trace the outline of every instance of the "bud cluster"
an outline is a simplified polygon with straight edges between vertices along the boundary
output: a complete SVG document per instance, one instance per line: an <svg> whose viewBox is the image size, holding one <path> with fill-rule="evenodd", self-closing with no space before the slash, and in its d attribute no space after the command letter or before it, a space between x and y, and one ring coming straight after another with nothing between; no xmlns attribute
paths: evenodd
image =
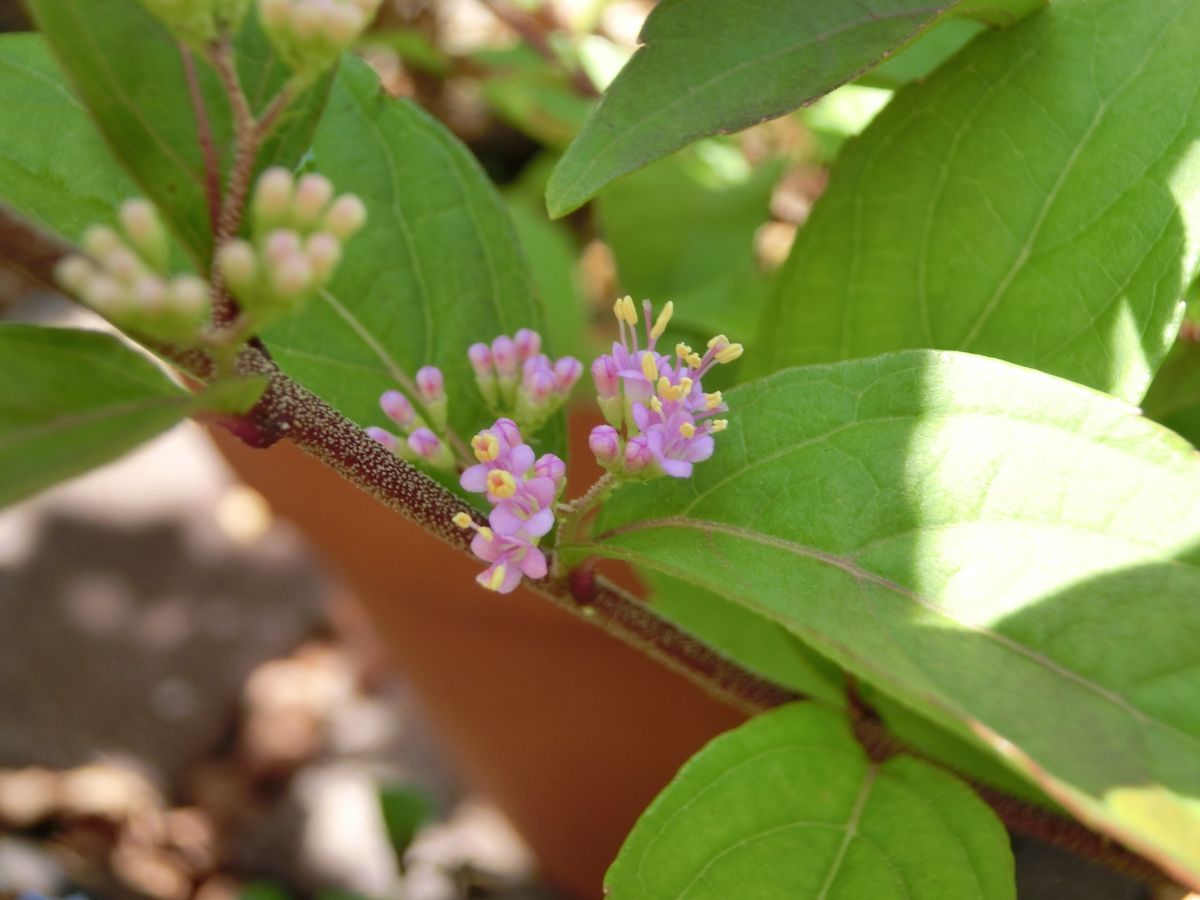
<svg viewBox="0 0 1200 900"><path fill-rule="evenodd" d="M411 462L419 461L440 469L453 470L455 460L446 438L448 405L444 387L444 376L439 368L425 365L416 374L416 390L426 415L422 415L406 395L397 390L390 390L381 395L379 403L384 414L400 428L399 436L381 428L371 427L366 429L369 435L397 455Z"/></svg>
<svg viewBox="0 0 1200 900"><path fill-rule="evenodd" d="M259 11L264 29L281 56L300 77L315 77L328 68L356 41L373 19L382 0L259 0Z"/></svg>
<svg viewBox="0 0 1200 900"><path fill-rule="evenodd" d="M141 0L147 10L164 24L171 33L186 43L199 48L215 38L221 30L237 30L250 4L250 0Z"/></svg>
<svg viewBox="0 0 1200 900"><path fill-rule="evenodd" d="M311 172L296 179L286 169L275 167L264 171L257 182L251 204L251 240L231 239L219 249L216 262L225 284L249 318L260 323L297 307L328 282L342 257L343 243L362 227L366 218L366 207L356 195L344 194L335 199L333 185L323 176Z"/></svg>
<svg viewBox="0 0 1200 900"><path fill-rule="evenodd" d="M655 348L673 314L673 304L668 302L655 320L649 300L642 302L646 347L639 347L637 310L630 296L617 299L613 310L619 324L621 340L613 344L612 353L599 356L591 366L598 402L608 424L594 427L588 443L601 465L620 478L690 477L694 464L711 457L714 447L713 435L726 429L727 420L714 417L727 410L720 392L705 393L700 380L714 365L732 362L741 356L744 348L721 335L712 338L702 356L684 343L676 344L674 358L658 353Z"/></svg>
<svg viewBox="0 0 1200 900"><path fill-rule="evenodd" d="M583 371L582 363L574 357L562 357L552 362L548 356L540 352L542 340L537 332L527 328L518 330L512 337L501 335L489 343L474 343L467 351L481 395L494 411L508 413L525 428L534 431L562 406Z"/></svg>
<svg viewBox="0 0 1200 900"><path fill-rule="evenodd" d="M132 333L167 342L186 344L193 342L210 315L211 305L206 282L193 274L169 275L168 270L169 238L154 206L144 199L133 199L123 203L119 213L121 231L100 224L88 227L81 243L86 255L71 255L60 262L54 273L61 286L111 321Z"/></svg>
<svg viewBox="0 0 1200 900"><path fill-rule="evenodd" d="M471 546L475 556L491 564L476 579L484 587L504 594L513 591L523 577L540 578L547 574L547 559L538 546L539 541L554 525L554 504L565 486L565 463L553 453L535 459L533 448L524 442L518 425L509 418L499 418L491 428L479 432L472 440L471 445L478 463L463 472L459 482L466 491L484 494L492 505L487 526L477 525L467 513L459 513L454 520L458 526L476 530Z"/></svg>

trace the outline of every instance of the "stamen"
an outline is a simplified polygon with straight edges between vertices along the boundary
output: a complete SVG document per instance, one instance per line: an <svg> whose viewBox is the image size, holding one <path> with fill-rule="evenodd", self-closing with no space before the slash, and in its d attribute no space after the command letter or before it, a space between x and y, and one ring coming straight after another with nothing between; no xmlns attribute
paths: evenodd
<svg viewBox="0 0 1200 900"><path fill-rule="evenodd" d="M474 525L473 521L469 514L465 512L459 512L454 515L452 520L455 525L460 528L469 528Z"/></svg>
<svg viewBox="0 0 1200 900"><path fill-rule="evenodd" d="M494 567L491 575L483 586L488 589L497 592L504 581L506 573L506 567L503 563Z"/></svg>
<svg viewBox="0 0 1200 900"><path fill-rule="evenodd" d="M482 432L472 438L471 444L477 459L481 462L489 462L495 460L500 454L500 446L496 436Z"/></svg>
<svg viewBox="0 0 1200 900"><path fill-rule="evenodd" d="M651 341L657 340L664 333L673 314L673 301L668 301L661 311L650 332Z"/></svg>
<svg viewBox="0 0 1200 900"><path fill-rule="evenodd" d="M744 351L743 345L739 343L734 343L725 347L716 354L716 360L720 363L725 364L730 363L741 357Z"/></svg>
<svg viewBox="0 0 1200 900"><path fill-rule="evenodd" d="M691 439L696 434L696 428L692 423L684 422L679 427L679 434L686 439Z"/></svg>
<svg viewBox="0 0 1200 900"><path fill-rule="evenodd" d="M652 352L647 351L643 353L641 360L641 366L643 374L649 381L654 382L659 376L657 365Z"/></svg>
<svg viewBox="0 0 1200 900"><path fill-rule="evenodd" d="M649 405L652 411L658 414L662 414L663 410L663 405L659 397L655 396L650 398Z"/></svg>
<svg viewBox="0 0 1200 900"><path fill-rule="evenodd" d="M487 476L487 487L489 492L502 499L506 499L516 495L516 482L512 474L502 469L492 469Z"/></svg>
<svg viewBox="0 0 1200 900"><path fill-rule="evenodd" d="M723 334L718 334L710 339L707 343L707 347L710 349L720 346L725 346L730 343L727 337Z"/></svg>
<svg viewBox="0 0 1200 900"><path fill-rule="evenodd" d="M678 342L675 347L675 352L678 358L686 360L694 353L691 347L683 342Z"/></svg>
<svg viewBox="0 0 1200 900"><path fill-rule="evenodd" d="M728 426L728 420L724 419L716 419L711 422L711 431L714 433L718 433L724 431Z"/></svg>
<svg viewBox="0 0 1200 900"><path fill-rule="evenodd" d="M721 391L705 394L705 405L706 409L711 410L715 409L723 403L723 396Z"/></svg>

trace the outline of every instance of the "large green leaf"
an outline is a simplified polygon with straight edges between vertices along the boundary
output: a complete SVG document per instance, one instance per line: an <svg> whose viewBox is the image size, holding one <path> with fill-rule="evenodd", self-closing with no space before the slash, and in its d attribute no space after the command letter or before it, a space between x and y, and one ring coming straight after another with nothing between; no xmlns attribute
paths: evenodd
<svg viewBox="0 0 1200 900"><path fill-rule="evenodd" d="M422 364L437 364L445 373L452 425L462 436L490 423L466 356L469 344L524 327L545 328L543 315L504 205L473 158L443 127L412 103L388 98L367 65L347 58L331 91L329 107L314 139L314 165L341 189L360 195L370 212L366 227L348 243L345 257L327 294L265 332L266 343L285 371L362 425L382 421L376 402L384 390L397 387L397 372L411 376Z"/></svg>
<svg viewBox="0 0 1200 900"><path fill-rule="evenodd" d="M651 12L639 37L643 45L610 86L561 161L547 189L547 202L552 215L563 215L582 204L608 182L705 136L736 131L795 109L863 73L963 6L974 15L1006 21L1037 5L1026 0L1001 0L983 5L945 0L765 0L751 4L732 4L722 0L664 0Z"/></svg>
<svg viewBox="0 0 1200 900"><path fill-rule="evenodd" d="M50 230L77 238L90 223L113 221L119 203L138 192L112 156L81 104L70 92L41 35L11 33L0 38L0 200Z"/></svg>
<svg viewBox="0 0 1200 900"><path fill-rule="evenodd" d="M606 877L606 893L623 900L651 900L747 897L900 900L998 900L1015 897L1012 856L1005 830L989 809L965 785L945 773L910 757L895 757L880 765L871 763L854 740L842 715L810 705L790 705L759 717L711 742L687 763L639 820Z"/></svg>
<svg viewBox="0 0 1200 900"><path fill-rule="evenodd" d="M910 351L869 359L791 370L728 392L731 426L693 479L626 487L604 506L599 537L573 550L619 557L671 574L778 620L833 660L944 726L977 738L1074 813L1200 885L1200 604L1200 458L1186 442L1117 401L1066 381L983 357L934 351Z"/></svg>
<svg viewBox="0 0 1200 900"><path fill-rule="evenodd" d="M1169 354L1151 385L1143 404L1146 415L1163 424L1189 440L1195 447L1200 447L1200 345L1193 341L1180 342Z"/></svg>
<svg viewBox="0 0 1200 900"><path fill-rule="evenodd" d="M193 396L174 383L154 364L112 336L94 332L11 324L0 325L0 507L36 492L56 482L113 459L179 421L196 407Z"/></svg>
<svg viewBox="0 0 1200 900"><path fill-rule="evenodd" d="M1190 0L1135 4L1114 0L1057 0L1045 11L1007 30L984 35L926 81L901 91L858 140L849 145L793 249L764 317L762 372L790 365L867 356L908 346L966 350L1036 367L1137 402L1170 344L1185 286L1197 264L1200 241L1200 113L1200 59L1192 36L1200 29L1200 6Z"/></svg>
<svg viewBox="0 0 1200 900"><path fill-rule="evenodd" d="M211 237L204 182L204 164L180 51L170 34L135 0L27 0L30 10L84 105L89 109L111 149L149 198L158 204L168 222L199 268L206 267L211 254ZM276 58L252 12L237 39L236 52L241 81L255 111L261 111L288 77L286 67ZM260 153L258 164L293 164L304 154L324 101L329 79L324 79L293 102L274 137ZM215 73L203 60L195 61L211 124L214 141L226 168L231 158L232 115ZM25 123L49 140L57 139L55 118L39 116Z"/></svg>

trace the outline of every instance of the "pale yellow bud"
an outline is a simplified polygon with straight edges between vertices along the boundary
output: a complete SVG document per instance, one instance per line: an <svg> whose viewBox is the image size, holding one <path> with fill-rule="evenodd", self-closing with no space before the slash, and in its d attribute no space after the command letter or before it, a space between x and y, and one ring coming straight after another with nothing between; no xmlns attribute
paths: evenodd
<svg viewBox="0 0 1200 900"><path fill-rule="evenodd" d="M269 234L264 244L264 257L268 264L274 266L300 254L302 245L299 235L294 231L283 229L277 229Z"/></svg>
<svg viewBox="0 0 1200 900"><path fill-rule="evenodd" d="M87 228L83 235L81 243L85 252L93 258L99 260L111 251L123 246L123 242L114 230L106 226L94 225Z"/></svg>
<svg viewBox="0 0 1200 900"><path fill-rule="evenodd" d="M90 281L97 273L96 267L86 258L80 255L70 255L59 262L55 267L54 273L57 283L70 292L79 296L83 296Z"/></svg>
<svg viewBox="0 0 1200 900"><path fill-rule="evenodd" d="M252 289L257 279L258 269L257 256L252 246L244 240L233 240L223 245L217 253L217 262L226 283L235 293L243 294Z"/></svg>
<svg viewBox="0 0 1200 900"><path fill-rule="evenodd" d="M296 299L308 292L312 286L313 274L311 263L303 255L294 255L273 266L270 273L272 287L279 296L285 299Z"/></svg>
<svg viewBox="0 0 1200 900"><path fill-rule="evenodd" d="M253 211L259 227L264 228L285 220L292 203L294 183L291 173L282 167L272 167L263 172L257 182L253 202Z"/></svg>
<svg viewBox="0 0 1200 900"><path fill-rule="evenodd" d="M154 276L148 276L139 280L134 286L132 293L134 305L139 312L151 315L156 315L160 313L166 308L167 296L167 287L162 279Z"/></svg>
<svg viewBox="0 0 1200 900"><path fill-rule="evenodd" d="M366 207L358 197L352 194L344 194L337 198L327 212L324 223L324 229L332 234L344 243L365 224L367 217Z"/></svg>
<svg viewBox="0 0 1200 900"><path fill-rule="evenodd" d="M83 292L83 298L86 303L103 314L112 317L119 316L127 307L125 291L116 280L104 275L97 274L88 281Z"/></svg>
<svg viewBox="0 0 1200 900"><path fill-rule="evenodd" d="M174 311L186 318L200 318L208 308L209 302L208 285L197 276L184 274L176 277L171 282L169 293L170 302Z"/></svg>
<svg viewBox="0 0 1200 900"><path fill-rule="evenodd" d="M316 278L321 281L328 279L340 261L342 253L341 243L333 235L326 232L317 232L310 236L306 243L306 253L311 264Z"/></svg>
<svg viewBox="0 0 1200 900"><path fill-rule="evenodd" d="M110 250L99 260L101 264L109 273L127 284L131 284L146 273L145 268L135 253L123 245Z"/></svg>
<svg viewBox="0 0 1200 900"><path fill-rule="evenodd" d="M293 220L302 227L311 227L317 223L333 196L333 187L327 178L314 172L301 177L297 185L292 211Z"/></svg>

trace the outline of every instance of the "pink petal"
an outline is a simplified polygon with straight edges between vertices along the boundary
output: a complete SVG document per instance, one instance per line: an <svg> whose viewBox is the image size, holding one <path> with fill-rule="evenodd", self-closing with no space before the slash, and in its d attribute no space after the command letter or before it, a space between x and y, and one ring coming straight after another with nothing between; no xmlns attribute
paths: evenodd
<svg viewBox="0 0 1200 900"><path fill-rule="evenodd" d="M545 556L542 551L536 548L531 548L521 564L521 570L525 576L535 579L544 577L547 573L547 562Z"/></svg>
<svg viewBox="0 0 1200 900"><path fill-rule="evenodd" d="M460 477L460 485L466 490L470 492L484 492L486 489L486 484L487 474L491 466L484 464L477 464L466 469Z"/></svg>

